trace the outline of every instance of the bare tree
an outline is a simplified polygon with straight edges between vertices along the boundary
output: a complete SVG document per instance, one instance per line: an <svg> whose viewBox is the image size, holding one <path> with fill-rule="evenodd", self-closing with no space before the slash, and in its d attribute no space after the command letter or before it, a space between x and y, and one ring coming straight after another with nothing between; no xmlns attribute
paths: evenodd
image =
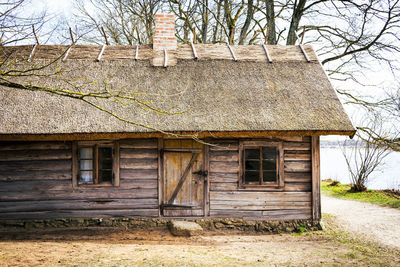
<svg viewBox="0 0 400 267"><path fill-rule="evenodd" d="M351 191L356 192L361 192L366 190L371 174L376 171L383 165L383 160L391 153L391 149L383 143L375 140L369 135L363 134L362 132L357 134L355 142L351 142L350 140L346 140L341 147L343 155L345 159L347 167L349 171L352 184ZM369 123L367 127L382 135L383 135L381 119L377 116L375 116L373 121Z"/></svg>

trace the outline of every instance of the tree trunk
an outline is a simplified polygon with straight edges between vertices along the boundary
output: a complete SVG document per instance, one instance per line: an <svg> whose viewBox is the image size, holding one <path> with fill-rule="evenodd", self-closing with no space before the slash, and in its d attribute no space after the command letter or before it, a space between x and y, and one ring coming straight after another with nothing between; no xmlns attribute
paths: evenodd
<svg viewBox="0 0 400 267"><path fill-rule="evenodd" d="M267 21L268 31L266 38L267 38L267 44L276 45L277 43L276 31L275 20L274 4L274 0L267 0L266 3L266 17Z"/></svg>
<svg viewBox="0 0 400 267"><path fill-rule="evenodd" d="M293 11L292 19L291 21L289 30L287 38L287 45L294 45L296 42L297 37L296 36L296 32L299 26L300 21L303 14L305 3L306 5L307 0L299 0L298 4L296 0L294 4Z"/></svg>
<svg viewBox="0 0 400 267"><path fill-rule="evenodd" d="M245 22L240 33L239 42L240 45L243 45L245 40L247 36L247 32L254 14L253 0L248 0L247 7L247 13Z"/></svg>

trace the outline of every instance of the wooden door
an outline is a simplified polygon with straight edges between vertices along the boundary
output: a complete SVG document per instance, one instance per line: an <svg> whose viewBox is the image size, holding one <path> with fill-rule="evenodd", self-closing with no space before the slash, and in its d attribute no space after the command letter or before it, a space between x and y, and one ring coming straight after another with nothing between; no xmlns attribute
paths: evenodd
<svg viewBox="0 0 400 267"><path fill-rule="evenodd" d="M162 211L164 216L204 216L204 196L206 172L204 170L204 145L192 140L165 140L163 151L163 200L161 206Z"/></svg>

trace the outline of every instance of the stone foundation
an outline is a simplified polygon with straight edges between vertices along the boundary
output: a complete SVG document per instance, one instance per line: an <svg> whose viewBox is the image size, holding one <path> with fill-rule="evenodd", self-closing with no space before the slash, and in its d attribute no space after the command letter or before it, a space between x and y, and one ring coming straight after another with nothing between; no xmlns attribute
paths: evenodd
<svg viewBox="0 0 400 267"><path fill-rule="evenodd" d="M77 227L121 227L133 229L167 228L169 223L174 218L136 218L76 218L54 219L20 220L6 220L0 221L0 228L24 228L28 229L37 228L54 228ZM302 232L308 230L323 230L320 221L304 220L278 221L245 220L238 218L208 218L206 219L184 219L187 221L193 221L199 224L206 230L232 230L277 233L286 232Z"/></svg>

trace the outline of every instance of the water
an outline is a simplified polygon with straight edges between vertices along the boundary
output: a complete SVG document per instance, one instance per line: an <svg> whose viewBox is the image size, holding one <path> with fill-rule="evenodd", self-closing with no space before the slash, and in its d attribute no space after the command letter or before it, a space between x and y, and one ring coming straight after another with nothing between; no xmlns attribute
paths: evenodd
<svg viewBox="0 0 400 267"><path fill-rule="evenodd" d="M367 188L372 189L400 189L400 152L391 152L383 161L383 165L370 175ZM336 147L321 147L320 154L321 152L321 179L331 179L336 180L344 184L350 184L350 176L344 157L340 148Z"/></svg>

